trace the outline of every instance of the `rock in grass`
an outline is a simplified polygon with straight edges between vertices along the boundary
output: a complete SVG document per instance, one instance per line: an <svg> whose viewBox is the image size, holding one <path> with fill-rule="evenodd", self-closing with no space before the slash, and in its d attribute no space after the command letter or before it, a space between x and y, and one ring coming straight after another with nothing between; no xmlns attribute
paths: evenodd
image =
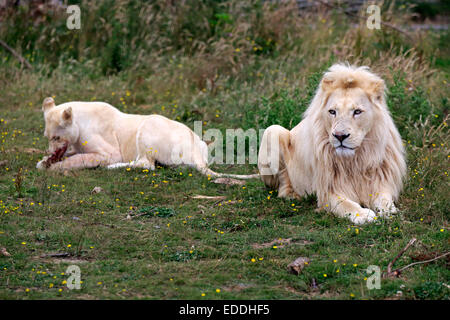
<svg viewBox="0 0 450 320"><path fill-rule="evenodd" d="M300 257L296 259L296 260L289 264L287 268L290 273L297 275L299 275L303 269L308 263L309 265L309 258L304 257Z"/></svg>
<svg viewBox="0 0 450 320"><path fill-rule="evenodd" d="M101 187L97 186L96 187L95 186L91 192L93 194L99 193L104 191L103 190Z"/></svg>
<svg viewBox="0 0 450 320"><path fill-rule="evenodd" d="M7 252L6 248L3 247L0 251L0 253L4 256L11 256L11 254Z"/></svg>

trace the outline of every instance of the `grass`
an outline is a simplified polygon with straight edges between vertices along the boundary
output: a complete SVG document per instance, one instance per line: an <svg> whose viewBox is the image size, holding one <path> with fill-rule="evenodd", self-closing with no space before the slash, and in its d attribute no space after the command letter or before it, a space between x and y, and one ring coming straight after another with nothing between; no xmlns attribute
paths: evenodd
<svg viewBox="0 0 450 320"><path fill-rule="evenodd" d="M10 256L0 255L0 299L449 299L449 259L409 267L399 278L383 279L379 291L366 288L367 267L374 264L385 271L388 264L414 236L419 241L394 264L399 267L449 251L448 168L448 64L446 59L448 32L419 31L412 42L392 30L370 31L362 23L356 26L333 12L298 16L288 7L251 2L248 6L235 2L199 2L195 6L167 7L144 6L141 13L134 12L139 1L118 1L114 8L98 1L86 18L109 17L103 25L91 24L73 37L65 28L63 15L48 13L54 19L21 33L25 28L0 29L0 36L30 60L34 70L25 70L6 52L0 51L0 83L3 90L0 100L0 248L5 248ZM323 71L333 63L347 60L352 63L369 65L387 81L389 106L407 148L409 172L398 205L402 214L369 225L357 226L316 209L315 196L293 201L281 199L258 180L250 180L243 186L228 186L216 183L188 168L159 168L153 172L127 168L111 171L100 168L63 173L39 172L34 168L48 144L43 134L44 122L40 108L44 97L54 95L57 103L75 100L106 101L127 112L144 114L159 113L193 127L193 120L203 120L203 129L262 128L277 123L291 128L299 121L314 92ZM81 290L68 290L66 268L74 264L81 268ZM147 13L153 13L157 22L169 21L152 33L136 30ZM255 165L213 165L215 171L242 173L257 172ZM301 255L311 261L299 276L286 272L287 265ZM396 23L407 23L408 12L383 11L383 19ZM193 199L195 195L224 196L225 200ZM30 23L12 14L10 18L20 25ZM116 35L105 40L98 35L102 33ZM99 193L91 193L96 185L104 190ZM107 54L98 56L98 50L104 47ZM122 51L122 43L135 50ZM59 40L48 44L51 35ZM64 257L51 257L55 253L63 253ZM14 14L27 16L28 10Z"/></svg>

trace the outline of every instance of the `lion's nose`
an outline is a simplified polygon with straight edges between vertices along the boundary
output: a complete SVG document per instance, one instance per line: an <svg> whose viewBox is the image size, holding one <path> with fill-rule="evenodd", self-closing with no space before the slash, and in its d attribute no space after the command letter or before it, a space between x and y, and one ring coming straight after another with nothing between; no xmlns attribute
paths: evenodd
<svg viewBox="0 0 450 320"><path fill-rule="evenodd" d="M337 133L332 135L342 143L344 140L350 136L350 134L347 134Z"/></svg>

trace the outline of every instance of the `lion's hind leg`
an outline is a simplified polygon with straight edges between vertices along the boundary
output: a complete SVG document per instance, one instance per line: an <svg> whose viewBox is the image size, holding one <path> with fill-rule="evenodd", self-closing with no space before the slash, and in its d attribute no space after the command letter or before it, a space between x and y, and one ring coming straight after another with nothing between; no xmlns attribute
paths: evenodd
<svg viewBox="0 0 450 320"><path fill-rule="evenodd" d="M285 166L278 176L279 183L278 190L278 196L280 197L292 199L298 199L302 198L295 192L293 188L289 177L288 172L286 167Z"/></svg>
<svg viewBox="0 0 450 320"><path fill-rule="evenodd" d="M139 137L137 143L137 155L136 160L131 163L131 166L136 167L152 170L155 170L156 157L157 149L153 150L152 148L147 147L144 141L140 141Z"/></svg>
<svg viewBox="0 0 450 320"><path fill-rule="evenodd" d="M131 163L131 166L136 167L152 170L155 170L155 165L156 161L155 156L154 156L152 151L150 150L146 152L144 148L138 148L138 154L136 160Z"/></svg>
<svg viewBox="0 0 450 320"><path fill-rule="evenodd" d="M268 188L278 189L278 197L295 198L299 197L293 189L287 170L287 163L291 157L289 149L290 141L290 131L278 125L273 125L268 128L264 132L258 157L258 167L262 180Z"/></svg>
<svg viewBox="0 0 450 320"><path fill-rule="evenodd" d="M137 146L137 155L135 160L134 161L115 163L108 166L106 167L109 169L114 169L126 167L133 168L140 168L152 170L155 170L155 158L151 150L150 149L147 153L145 149L145 148L138 143Z"/></svg>

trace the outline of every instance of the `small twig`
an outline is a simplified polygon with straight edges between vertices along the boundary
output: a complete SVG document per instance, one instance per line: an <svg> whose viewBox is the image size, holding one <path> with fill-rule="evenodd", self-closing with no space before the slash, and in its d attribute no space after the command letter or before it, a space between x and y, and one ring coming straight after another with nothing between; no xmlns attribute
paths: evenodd
<svg viewBox="0 0 450 320"><path fill-rule="evenodd" d="M224 200L227 198L224 196L213 196L199 195L195 195L190 198L196 199L200 199L215 200Z"/></svg>
<svg viewBox="0 0 450 320"><path fill-rule="evenodd" d="M446 252L448 253L443 254L432 259L427 260L423 261L419 261L419 262L412 263L397 270L395 270L399 272L399 273L408 268L415 265L428 263L439 259L444 257L450 254L450 252Z"/></svg>
<svg viewBox="0 0 450 320"><path fill-rule="evenodd" d="M69 254L71 253L65 252L58 253L58 252L56 253L52 253L44 254L39 257L44 258L50 257L54 258L63 258L72 256Z"/></svg>
<svg viewBox="0 0 450 320"><path fill-rule="evenodd" d="M23 57L19 54L5 42L2 40L0 40L0 45L8 51L24 65L29 69L32 69L32 67L30 63Z"/></svg>
<svg viewBox="0 0 450 320"><path fill-rule="evenodd" d="M399 273L397 269L393 272L392 273L392 268L395 263L408 249L412 244L414 244L417 239L416 238L412 238L408 243L393 260L388 264L386 276L388 277L391 276L398 276Z"/></svg>
<svg viewBox="0 0 450 320"><path fill-rule="evenodd" d="M336 9L345 14L349 16L357 18L363 20L367 20L367 18L353 13L345 10L337 6L330 4L327 2L321 0L317 0L321 3L326 6L330 8ZM410 34L403 30L389 23L380 20L380 24L386 26L395 30L405 35L411 40L413 40L412 36Z"/></svg>
<svg viewBox="0 0 450 320"><path fill-rule="evenodd" d="M144 212L140 213L132 215L129 213L128 213L126 218L124 219L131 219L136 218L147 215L150 213L148 212Z"/></svg>

